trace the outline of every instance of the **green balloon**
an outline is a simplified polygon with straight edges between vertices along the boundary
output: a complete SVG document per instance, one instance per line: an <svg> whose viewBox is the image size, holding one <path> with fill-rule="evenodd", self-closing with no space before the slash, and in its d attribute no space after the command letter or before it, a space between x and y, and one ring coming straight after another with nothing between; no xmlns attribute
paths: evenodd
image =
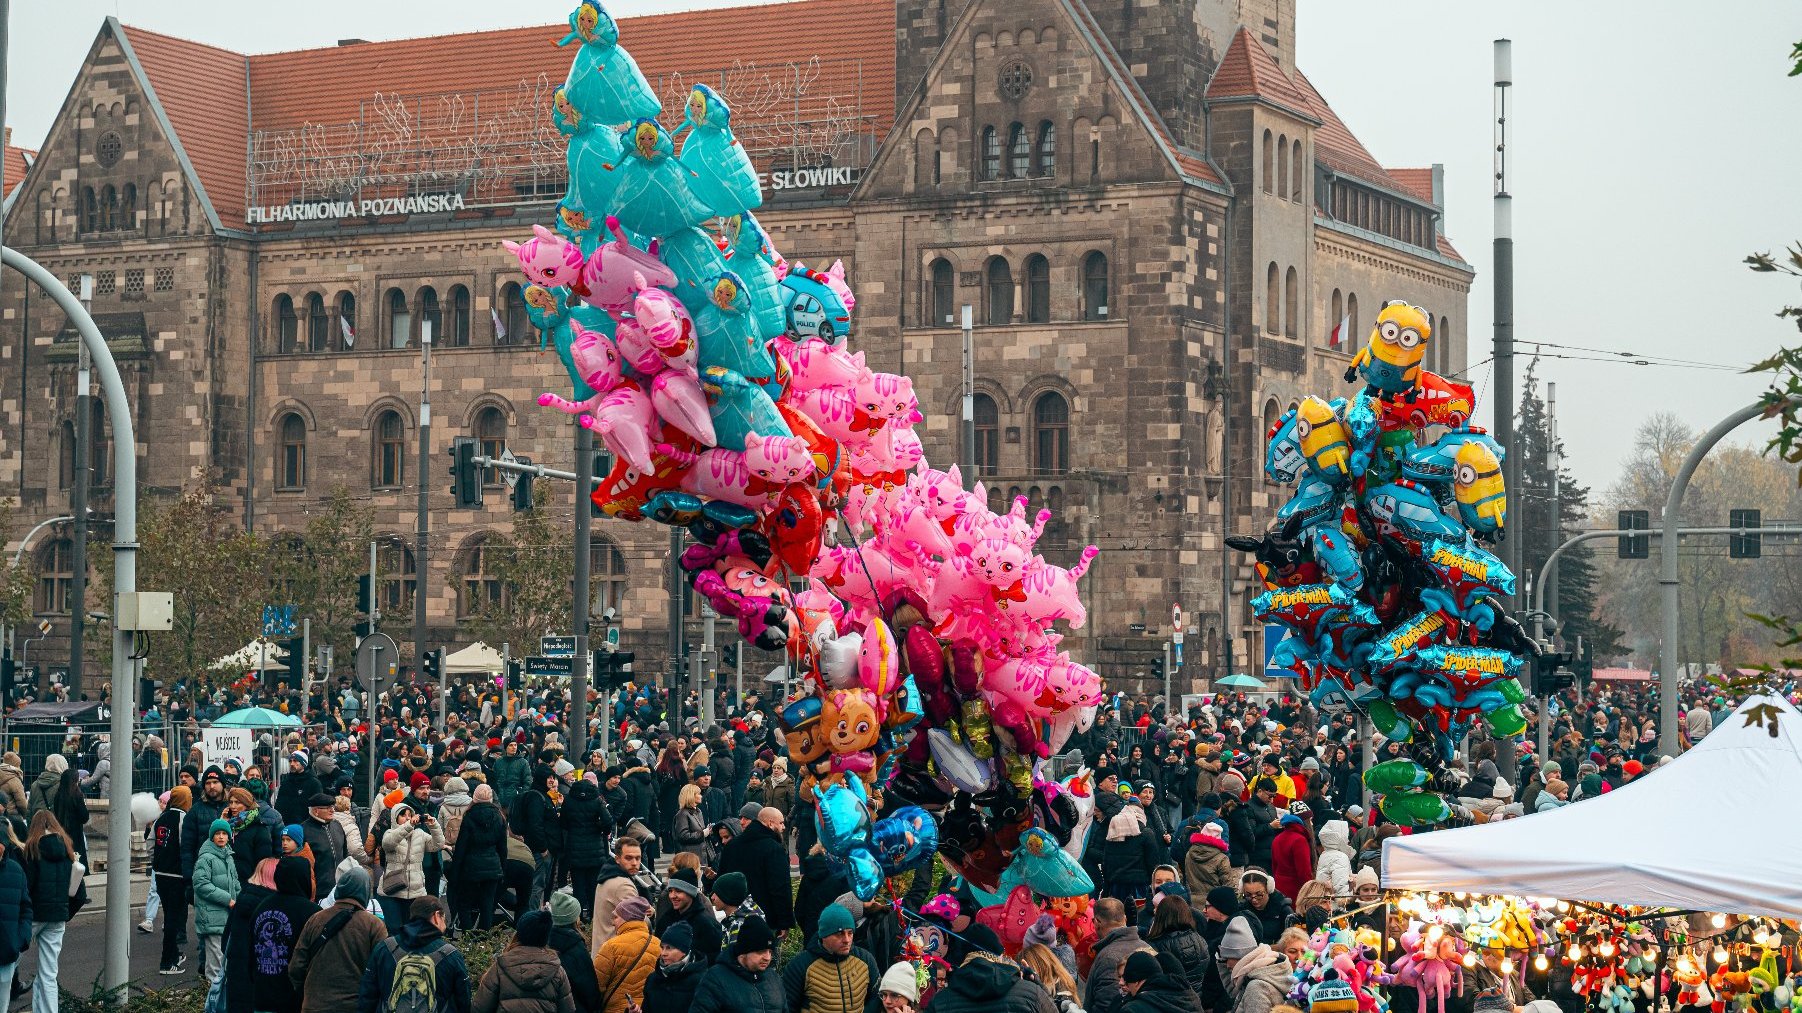
<svg viewBox="0 0 1802 1013"><path fill-rule="evenodd" d="M1440 795L1425 792L1411 791L1386 794L1380 805L1383 815L1400 826L1411 827L1429 826L1449 819L1451 814L1449 807Z"/></svg>
<svg viewBox="0 0 1802 1013"><path fill-rule="evenodd" d="M1371 702L1367 708L1368 714L1377 733L1390 740L1406 742L1411 739L1413 728L1412 722L1396 710L1390 702L1380 699Z"/></svg>
<svg viewBox="0 0 1802 1013"><path fill-rule="evenodd" d="M1522 733L1527 728L1527 722L1517 706L1511 705L1489 713L1484 716L1494 734L1506 737Z"/></svg>
<svg viewBox="0 0 1802 1013"><path fill-rule="evenodd" d="M1526 692L1516 678L1508 678L1497 683L1496 687L1510 704L1520 704L1526 700Z"/></svg>
<svg viewBox="0 0 1802 1013"><path fill-rule="evenodd" d="M1426 770L1414 761L1406 759L1384 761L1374 766L1363 775L1364 784L1370 791L1385 795L1417 788L1428 782L1430 776Z"/></svg>

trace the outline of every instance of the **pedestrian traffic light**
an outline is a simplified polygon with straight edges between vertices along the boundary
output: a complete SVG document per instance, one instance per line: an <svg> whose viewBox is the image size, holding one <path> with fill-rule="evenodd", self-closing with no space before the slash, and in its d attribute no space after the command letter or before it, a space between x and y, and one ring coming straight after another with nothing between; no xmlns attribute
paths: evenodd
<svg viewBox="0 0 1802 1013"><path fill-rule="evenodd" d="M421 656L421 662L424 679L429 682L437 681L443 677L443 666L444 652L442 648L425 651Z"/></svg>
<svg viewBox="0 0 1802 1013"><path fill-rule="evenodd" d="M363 615L364 619L353 624L353 632L358 641L370 635L374 629L373 620L375 609L374 577L367 573L357 576L357 612Z"/></svg>
<svg viewBox="0 0 1802 1013"><path fill-rule="evenodd" d="M736 643L729 643L722 646L720 650L722 667L735 668L739 663L739 657L740 645Z"/></svg>
<svg viewBox="0 0 1802 1013"><path fill-rule="evenodd" d="M10 702L17 676L17 665L14 659L10 655L0 658L0 701Z"/></svg>
<svg viewBox="0 0 1802 1013"><path fill-rule="evenodd" d="M1761 558L1761 535L1753 534L1741 535L1730 535L1729 550L1730 558L1749 559ZM1730 513L1729 525L1734 528L1751 530L1761 528L1761 509L1732 509Z"/></svg>
<svg viewBox="0 0 1802 1013"><path fill-rule="evenodd" d="M1534 659L1533 690L1537 695L1544 696L1575 686L1576 677L1568 667L1574 658L1574 654L1544 651Z"/></svg>
<svg viewBox="0 0 1802 1013"><path fill-rule="evenodd" d="M449 451L452 461L450 472L453 480L451 486L455 507L459 509L480 509L482 504L481 470L474 461L479 449L479 442L473 437L453 437Z"/></svg>
<svg viewBox="0 0 1802 1013"><path fill-rule="evenodd" d="M531 511L533 504L533 483L535 476L529 472L516 472L511 495L512 508L516 512ZM529 466L532 462L528 457L518 457L518 463Z"/></svg>
<svg viewBox="0 0 1802 1013"><path fill-rule="evenodd" d="M1649 538L1645 536L1622 535L1618 537L1617 557L1623 559L1645 559L1649 557ZM1649 510L1619 510L1617 514L1617 528L1624 531L1641 531L1649 529Z"/></svg>
<svg viewBox="0 0 1802 1013"><path fill-rule="evenodd" d="M522 692L524 687L524 667L522 662L517 660L508 660L506 664L506 689L511 692Z"/></svg>

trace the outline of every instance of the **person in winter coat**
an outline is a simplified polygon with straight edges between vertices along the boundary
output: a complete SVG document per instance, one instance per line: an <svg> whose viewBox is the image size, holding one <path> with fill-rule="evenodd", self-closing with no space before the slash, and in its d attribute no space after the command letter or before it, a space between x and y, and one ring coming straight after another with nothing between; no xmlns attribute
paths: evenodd
<svg viewBox="0 0 1802 1013"><path fill-rule="evenodd" d="M694 1013L794 1013L786 1008L783 976L773 969L775 936L761 919L750 919L742 926L735 946L701 976L696 988L691 1009Z"/></svg>
<svg viewBox="0 0 1802 1013"><path fill-rule="evenodd" d="M111 746L110 741L99 742L96 748L96 762L88 776L79 780L80 787L83 793L90 797L101 798L108 797L112 764L110 756Z"/></svg>
<svg viewBox="0 0 1802 1013"><path fill-rule="evenodd" d="M708 903L702 896L699 875L692 869L674 869L668 878L665 897L670 909L656 919L651 933L659 938L679 923L687 923L694 934L694 955L711 961L720 953L723 940L723 932Z"/></svg>
<svg viewBox="0 0 1802 1013"><path fill-rule="evenodd" d="M834 904L824 910L817 924L817 930L799 955L789 962L782 973L787 1013L860 1013L875 1000L880 971L869 951L855 945L853 916L845 907Z"/></svg>
<svg viewBox="0 0 1802 1013"><path fill-rule="evenodd" d="M1110 897L1095 902L1094 912L1097 940L1094 946L1094 957L1084 990L1082 1006L1089 1013L1116 1013L1123 998L1118 977L1119 968L1131 952L1151 949L1128 922L1125 906L1120 900ZM939 999L935 998L928 1008L935 1007Z"/></svg>
<svg viewBox="0 0 1802 1013"><path fill-rule="evenodd" d="M979 949L970 953L950 975L946 985L928 1002L923 1013L1057 1013L1050 992L1038 984L1025 980L1017 963L998 953Z"/></svg>
<svg viewBox="0 0 1802 1013"><path fill-rule="evenodd" d="M558 954L558 959L568 978L577 1009L597 1013L605 1004L587 942L580 930L581 905L572 894L559 892L552 895L548 906L553 925L547 946Z"/></svg>
<svg viewBox="0 0 1802 1013"><path fill-rule="evenodd" d="M72 842L78 857L84 864L88 863L88 853L85 829L90 817L89 809L82 793L79 772L66 766L58 776L56 787L47 800L46 805Z"/></svg>
<svg viewBox="0 0 1802 1013"><path fill-rule="evenodd" d="M360 985L374 948L389 936L383 921L365 909L371 897L371 878L363 869L351 869L338 878L335 904L312 915L302 929L288 967L290 981L303 997L300 1013L341 1013L356 1008L360 998Z"/></svg>
<svg viewBox="0 0 1802 1013"><path fill-rule="evenodd" d="M671 835L677 849L699 853L705 845L708 833L707 824L701 809L702 792L698 785L689 784L683 786L677 796L678 807L672 816Z"/></svg>
<svg viewBox="0 0 1802 1013"><path fill-rule="evenodd" d="M253 919L261 905L277 895L275 875L279 859L271 857L261 860L242 888L228 916L224 938L226 972L223 987L227 1013L251 1013L256 1009L252 978Z"/></svg>
<svg viewBox="0 0 1802 1013"><path fill-rule="evenodd" d="M1267 945L1261 943L1243 956L1229 959L1229 987L1234 1003L1231 1013L1270 1013L1276 1007L1285 1003L1286 997L1294 983L1294 968L1287 958Z"/></svg>
<svg viewBox="0 0 1802 1013"><path fill-rule="evenodd" d="M160 974L179 974L185 959L179 941L188 923L188 883L182 874L181 827L191 805L191 790L184 785L178 785L168 791L168 803L150 829L152 874L163 906L164 926Z"/></svg>
<svg viewBox="0 0 1802 1013"><path fill-rule="evenodd" d="M181 838L182 860L184 878L192 880L194 866L202 847L209 839L211 822L223 816L228 800L222 769L215 764L206 768L201 778L199 795L193 798L189 812L182 825Z"/></svg>
<svg viewBox="0 0 1802 1013"><path fill-rule="evenodd" d="M9 833L0 833L0 997L10 997L18 961L30 945L34 915L30 884L20 860L21 852Z"/></svg>
<svg viewBox="0 0 1802 1013"><path fill-rule="evenodd" d="M1080 858L1081 864L1098 886L1105 887L1103 872L1103 855L1107 838L1106 829L1113 818L1125 809L1127 803L1117 792L1117 775L1110 773L1099 773L1095 780L1093 825L1086 838Z"/></svg>
<svg viewBox="0 0 1802 1013"><path fill-rule="evenodd" d="M1243 901L1238 913L1249 921L1258 941L1273 945L1287 926L1292 906L1287 896L1276 890L1270 877L1256 871L1249 871L1242 877L1240 891Z"/></svg>
<svg viewBox="0 0 1802 1013"><path fill-rule="evenodd" d="M26 841L21 849L22 863L31 904L32 940L37 949L37 975L33 982L32 1013L57 1013L59 1006L58 982L61 952L67 924L72 914L68 887L73 873L74 851L73 844L47 808L33 815Z"/></svg>
<svg viewBox="0 0 1802 1013"><path fill-rule="evenodd" d="M1161 844L1148 829L1145 809L1139 805L1130 803L1108 821L1102 855L1102 876L1105 894L1129 903L1142 900L1148 895L1152 869L1161 862Z"/></svg>
<svg viewBox="0 0 1802 1013"><path fill-rule="evenodd" d="M1166 892L1157 905L1151 928L1146 940L1156 953L1173 955L1184 969L1184 980L1198 996L1206 982L1211 956L1207 943L1196 928L1188 897Z"/></svg>
<svg viewBox="0 0 1802 1013"><path fill-rule="evenodd" d="M1535 803L1533 812L1537 813L1550 811L1568 804L1569 788L1567 783L1559 779L1553 779L1544 786Z"/></svg>
<svg viewBox="0 0 1802 1013"><path fill-rule="evenodd" d="M1250 836L1249 851L1250 865L1270 870L1272 861L1272 844L1280 829L1280 821L1285 812L1276 806L1279 790L1277 782L1270 778L1261 777L1252 785L1252 799L1243 807L1248 823L1246 830ZM1240 832L1240 827L1235 825L1228 828L1236 838Z"/></svg>
<svg viewBox="0 0 1802 1013"><path fill-rule="evenodd" d="M817 920L823 910L851 887L845 873L833 865L821 845L815 843L800 860L800 881L796 888L794 907L795 924L802 925L817 924Z"/></svg>
<svg viewBox="0 0 1802 1013"><path fill-rule="evenodd" d="M476 990L470 1013L577 1013L568 979L555 952L547 947L551 929L550 915L534 909L519 919L514 938L505 949L494 958Z"/></svg>
<svg viewBox="0 0 1802 1013"><path fill-rule="evenodd" d="M1223 839L1224 829L1218 822L1208 822L1190 837L1190 846L1184 857L1183 878L1191 897L1203 897L1216 887L1233 885L1234 880L1227 842Z"/></svg>
<svg viewBox="0 0 1802 1013"><path fill-rule="evenodd" d="M745 876L750 893L773 931L780 934L795 924L794 918L787 847L784 842L785 818L783 811L773 806L766 806L759 811L756 819L735 839L723 848L720 862L716 867L721 874L737 872Z"/></svg>
<svg viewBox="0 0 1802 1013"><path fill-rule="evenodd" d="M267 1013L299 1013L303 996L293 985L288 973L295 946L306 923L320 908L311 898L314 887L312 872L301 859L290 857L276 860L273 876L275 894L260 903L248 920L247 955L242 961L249 973L250 994L244 995L244 1009ZM236 1012L235 979L227 989L228 1008ZM237 906L247 906L246 895L241 893ZM239 970L238 962L234 959L233 972ZM237 941L228 938L228 949ZM234 907L234 931L237 923Z"/></svg>
<svg viewBox="0 0 1802 1013"><path fill-rule="evenodd" d="M597 874L600 882L595 891L593 903L594 918L591 924L590 954L596 954L612 933L614 922L613 913L619 904L632 897L640 897L653 906L664 893L663 882L646 866L644 845L636 837L622 836L614 840L612 861Z"/></svg>
<svg viewBox="0 0 1802 1013"><path fill-rule="evenodd" d="M488 928L492 926L496 899L504 876L508 836L505 818L495 800L496 792L490 785L477 785L472 795L472 805L463 813L451 867L454 900L453 923L459 928Z"/></svg>
<svg viewBox="0 0 1802 1013"><path fill-rule="evenodd" d="M288 768L281 778L278 785L274 805L284 825L299 823L306 813L308 799L325 790L318 778L308 771L308 754L303 750L292 753L288 760Z"/></svg>
<svg viewBox="0 0 1802 1013"><path fill-rule="evenodd" d="M299 824L302 835L300 842L311 855L314 878L313 896L317 901L326 899L335 887L338 864L351 853L349 837L335 816L335 802L332 796L321 791L308 798L304 818Z"/></svg>
<svg viewBox="0 0 1802 1013"><path fill-rule="evenodd" d="M776 809L784 815L785 821L793 811L798 795L798 787L794 778L789 775L787 757L777 756L772 760L771 771L765 782L765 806Z"/></svg>
<svg viewBox="0 0 1802 1013"><path fill-rule="evenodd" d="M340 795L333 799L332 819L339 827L344 836L346 856L355 859L358 865L366 869L371 866L372 860L365 847L364 835L358 825L355 811L350 796Z"/></svg>
<svg viewBox="0 0 1802 1013"><path fill-rule="evenodd" d="M43 770L31 783L28 795L29 811L34 814L39 811L50 807L58 791L62 773L69 769L67 757L60 753L52 753L46 758Z"/></svg>
<svg viewBox="0 0 1802 1013"><path fill-rule="evenodd" d="M526 907L536 907L554 887L555 862L563 847L556 802L551 795L557 791L558 780L551 767L541 764L534 768L530 788L516 796L509 817L511 831L516 832L532 855L534 862L534 879Z"/></svg>
<svg viewBox="0 0 1802 1013"><path fill-rule="evenodd" d="M252 795L245 787L232 787L228 793L228 804L222 816L231 827L234 865L240 883L247 883L263 859L277 856L275 835L261 817L261 811Z"/></svg>
<svg viewBox="0 0 1802 1013"><path fill-rule="evenodd" d="M691 956L693 933L685 923L674 927L662 938L657 967L646 981L641 1013L687 1013L693 1003L697 986L710 965Z"/></svg>
<svg viewBox="0 0 1802 1013"><path fill-rule="evenodd" d="M390 935L372 949L367 967L359 980L358 1013L377 1013L395 1008L395 1000L427 985L414 981L409 967L418 963L410 958L422 957L429 961L435 979L429 983L437 1002L429 1013L471 1013L471 988L467 966L461 953L443 935L448 923L446 909L442 901L434 897L420 897L409 902L407 920L398 932Z"/></svg>
<svg viewBox="0 0 1802 1013"><path fill-rule="evenodd" d="M614 818L601 798L599 786L584 777L575 781L565 798L559 819L564 842L562 861L568 871L574 895L582 905L584 919L591 919L594 893L600 870L606 864L608 833L614 826Z"/></svg>
<svg viewBox="0 0 1802 1013"><path fill-rule="evenodd" d="M30 815L29 798L25 786L24 777L18 754L7 750L0 758L0 813L8 817L17 817L23 822Z"/></svg>
<svg viewBox="0 0 1802 1013"><path fill-rule="evenodd" d="M1351 879L1352 871L1350 857L1349 828L1345 820L1335 819L1327 822L1319 831L1321 852L1317 859L1314 872L1315 878L1323 880L1331 886L1335 897L1343 899L1351 896Z"/></svg>
<svg viewBox="0 0 1802 1013"><path fill-rule="evenodd" d="M195 930L204 947L206 980L210 984L218 981L224 966L223 938L231 909L242 888L233 857L231 824L224 818L214 819L209 831L209 837L196 860L193 878L195 905Z"/></svg>
<svg viewBox="0 0 1802 1013"><path fill-rule="evenodd" d="M593 959L593 973L604 1002L604 1008L597 1007L594 1013L623 1013L629 1003L642 1001L646 981L657 966L661 949L660 940L651 933L649 922L651 911L649 903L638 897L630 897L615 907L611 934Z"/></svg>
<svg viewBox="0 0 1802 1013"><path fill-rule="evenodd" d="M504 812L509 811L516 797L532 788L532 764L521 754L519 742L509 741L505 744L504 753L495 763L490 783L495 793L495 800Z"/></svg>
<svg viewBox="0 0 1802 1013"><path fill-rule="evenodd" d="M1174 963L1173 959L1141 952L1130 955L1121 970L1122 989L1127 997L1122 1005L1122 1013L1196 1013L1201 1009L1199 1000L1180 973L1180 966L1168 971L1164 965Z"/></svg>
<svg viewBox="0 0 1802 1013"><path fill-rule="evenodd" d="M401 924L407 919L408 901L427 895L425 861L427 853L440 851L443 846L442 831L435 817L415 813L408 802L394 807L394 823L382 836L383 871L376 897L388 924Z"/></svg>
<svg viewBox="0 0 1802 1013"><path fill-rule="evenodd" d="M1155 782L1148 779L1139 782L1136 787L1136 795L1146 813L1148 831L1161 851L1168 848L1173 839L1171 824L1168 817L1167 807Z"/></svg>
<svg viewBox="0 0 1802 1013"><path fill-rule="evenodd" d="M711 869L717 869L720 863L720 857L725 846L735 839L740 830L739 818L731 817L714 823L708 829L706 838L698 852L704 867Z"/></svg>
<svg viewBox="0 0 1802 1013"><path fill-rule="evenodd" d="M1282 828L1271 844L1272 860L1271 868L1278 892L1293 901L1302 884L1314 877L1315 859L1303 817L1289 813L1280 817Z"/></svg>

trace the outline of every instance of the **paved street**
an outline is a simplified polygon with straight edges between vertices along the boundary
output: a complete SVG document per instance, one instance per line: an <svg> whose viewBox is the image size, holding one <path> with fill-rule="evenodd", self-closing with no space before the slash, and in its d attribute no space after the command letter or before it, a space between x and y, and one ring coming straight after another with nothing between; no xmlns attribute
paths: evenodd
<svg viewBox="0 0 1802 1013"><path fill-rule="evenodd" d="M104 894L104 878L89 877L89 894L98 899L71 921L62 950L60 986L63 990L84 995L100 980L105 954L104 905L97 900ZM193 952L194 938L190 932L189 973L182 976L162 976L157 973L161 942L160 918L158 932L150 935L131 930L131 971L134 987L156 989L197 981L197 958ZM148 877L136 876L133 885L133 922L141 920L143 903L148 891ZM23 980L35 979L37 959L34 949L21 959L19 973ZM28 1007L30 1001L28 994L12 1003L12 1008Z"/></svg>

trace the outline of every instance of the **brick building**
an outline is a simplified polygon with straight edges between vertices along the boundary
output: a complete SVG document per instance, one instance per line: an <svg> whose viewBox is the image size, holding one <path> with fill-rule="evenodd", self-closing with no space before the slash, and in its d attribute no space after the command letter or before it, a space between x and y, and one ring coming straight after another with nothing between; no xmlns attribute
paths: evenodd
<svg viewBox="0 0 1802 1013"><path fill-rule="evenodd" d="M1222 532L1259 530L1283 493L1261 479L1261 433L1274 414L1306 391L1331 392L1381 299L1404 298L1431 308L1439 322L1428 365L1461 370L1470 268L1444 238L1439 170L1383 168L1294 65L1294 0L1207 0L1147 5L1051 0L801 0L746 12L720 10L622 20L621 36L672 109L693 81L711 82L735 105L734 126L769 178L762 223L791 261L845 261L859 296L856 341L875 367L913 375L925 410L928 460L957 460L963 305L973 307L977 465L996 505L1018 492L1058 512L1042 546L1054 559L1092 541L1105 550L1085 583L1092 624L1065 644L1121 684L1144 675L1161 649L1171 602L1186 611L1189 678L1234 668L1261 667L1261 637L1245 609L1250 569L1224 554ZM119 361L135 411L144 486L168 493L210 472L249 527L293 531L336 486L368 498L384 537L384 594L395 607L423 582L434 641L455 644L471 596L492 593L479 550L512 519L497 493L484 511L456 511L435 472L427 579L413 573L421 326L433 325L434 462L457 434L567 468L574 429L533 399L562 385L556 357L539 351L502 241L550 218L568 177L547 104L571 57L554 26L247 56L107 20L11 205L5 237L62 277L96 276L95 314ZM73 470L73 331L42 295L10 283L0 291L0 493L20 499L24 525L66 513ZM646 671L665 655L667 538L662 528L603 521L595 524L595 606L614 605ZM27 548L43 573L34 607L52 617L66 609L68 532L54 526ZM93 454L96 509L110 507L104 435ZM733 66L705 62L730 35ZM1345 317L1354 341L1333 348L1330 333ZM553 502L566 517L574 500L564 485Z"/></svg>

